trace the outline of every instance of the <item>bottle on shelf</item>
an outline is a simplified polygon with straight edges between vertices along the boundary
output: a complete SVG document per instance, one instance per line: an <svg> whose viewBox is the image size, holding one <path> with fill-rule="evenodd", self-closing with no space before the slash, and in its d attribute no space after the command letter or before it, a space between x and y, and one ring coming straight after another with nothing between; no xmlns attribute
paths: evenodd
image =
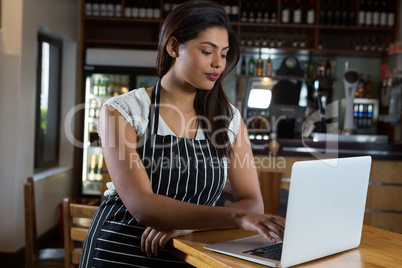
<svg viewBox="0 0 402 268"><path fill-rule="evenodd" d="M250 8L248 10L248 14L247 21L251 23L257 22L256 21L256 13L255 15L256 10L254 9L254 5L251 5L250 3Z"/></svg>
<svg viewBox="0 0 402 268"><path fill-rule="evenodd" d="M387 2L385 1L381 1L380 14L380 23L379 23L381 27L386 27L387 25Z"/></svg>
<svg viewBox="0 0 402 268"><path fill-rule="evenodd" d="M246 73L246 60L244 55L243 54L242 59L240 67L240 73L241 75L245 75Z"/></svg>
<svg viewBox="0 0 402 268"><path fill-rule="evenodd" d="M124 12L124 17L126 18L130 18L132 15L132 0L127 0L125 1Z"/></svg>
<svg viewBox="0 0 402 268"><path fill-rule="evenodd" d="M390 1L390 3L388 3L388 7L387 22L387 26L390 27L394 27L395 25L395 18L394 1Z"/></svg>
<svg viewBox="0 0 402 268"><path fill-rule="evenodd" d="M360 1L359 10L358 24L361 28L362 27L365 25L366 13L366 8L365 1L363 0Z"/></svg>
<svg viewBox="0 0 402 268"><path fill-rule="evenodd" d="M359 81L355 95L356 98L364 98L365 96L364 97L365 86L365 82L363 78L363 74L361 72Z"/></svg>
<svg viewBox="0 0 402 268"><path fill-rule="evenodd" d="M356 8L355 1L353 0L351 1L349 1L349 7L348 12L349 14L347 22L347 25L351 26L355 26L356 24ZM346 3L349 0L345 0Z"/></svg>
<svg viewBox="0 0 402 268"><path fill-rule="evenodd" d="M93 16L92 12L93 6L93 1L91 0L86 0L85 3L85 16Z"/></svg>
<svg viewBox="0 0 402 268"><path fill-rule="evenodd" d="M153 17L153 1L149 0L147 0L145 3L145 15L146 13L145 17L148 19L152 19Z"/></svg>
<svg viewBox="0 0 402 268"><path fill-rule="evenodd" d="M269 1L268 6L264 1L261 5L262 13L262 22L265 23L270 23L270 15L272 3L270 2Z"/></svg>
<svg viewBox="0 0 402 268"><path fill-rule="evenodd" d="M94 0L92 4L92 16L98 17L99 15L100 17L100 4L98 0Z"/></svg>
<svg viewBox="0 0 402 268"><path fill-rule="evenodd" d="M273 66L270 56L269 57L266 63L266 76L270 77L273 76Z"/></svg>
<svg viewBox="0 0 402 268"><path fill-rule="evenodd" d="M336 0L336 4L332 7L334 7L333 16L333 25L340 25L342 24L341 17L342 11L342 7L340 3L340 0Z"/></svg>
<svg viewBox="0 0 402 268"><path fill-rule="evenodd" d="M371 80L371 76L369 75L367 75L367 78L365 84L364 90L364 94L366 98L373 98L373 84Z"/></svg>
<svg viewBox="0 0 402 268"><path fill-rule="evenodd" d="M165 0L163 4L163 17L166 18L170 12L171 10L171 4L170 0Z"/></svg>
<svg viewBox="0 0 402 268"><path fill-rule="evenodd" d="M258 23L262 23L263 21L263 10L261 2L256 2L258 3L254 3L254 5L255 13L254 11L255 17L255 22Z"/></svg>
<svg viewBox="0 0 402 268"><path fill-rule="evenodd" d="M300 2L300 0L296 0L296 2L293 8L293 18L292 22L295 24L300 24L302 21L302 8Z"/></svg>
<svg viewBox="0 0 402 268"><path fill-rule="evenodd" d="M312 56L310 52L309 59L307 65L307 69L306 74L307 78L314 78L314 61L312 60Z"/></svg>
<svg viewBox="0 0 402 268"><path fill-rule="evenodd" d="M281 22L286 24L289 23L290 23L290 9L289 5L288 0L284 0L283 3L281 14Z"/></svg>
<svg viewBox="0 0 402 268"><path fill-rule="evenodd" d="M309 6L308 6L306 22L308 24L315 24L315 11L314 0L309 0Z"/></svg>
<svg viewBox="0 0 402 268"><path fill-rule="evenodd" d="M122 4L120 0L114 0L114 16L117 17L122 17Z"/></svg>
<svg viewBox="0 0 402 268"><path fill-rule="evenodd" d="M112 0L108 0L107 3L107 17L114 17L115 15L114 4Z"/></svg>
<svg viewBox="0 0 402 268"><path fill-rule="evenodd" d="M156 19L160 19L161 17L161 10L159 1L154 0L153 9L153 18Z"/></svg>
<svg viewBox="0 0 402 268"><path fill-rule="evenodd" d="M269 13L270 15L269 14L270 19L270 23L274 24L277 23L277 5L275 0L272 5L272 8Z"/></svg>
<svg viewBox="0 0 402 268"><path fill-rule="evenodd" d="M231 21L236 22L238 21L239 10L238 1L229 1L232 2L231 9L231 18L230 16Z"/></svg>
<svg viewBox="0 0 402 268"><path fill-rule="evenodd" d="M378 0L375 0L373 4L372 21L372 26L375 27L379 27L380 25L380 4Z"/></svg>
<svg viewBox="0 0 402 268"><path fill-rule="evenodd" d="M135 5L138 6L138 17L141 18L146 18L147 16L147 10L146 3L143 1L142 1L138 4L140 5Z"/></svg>
<svg viewBox="0 0 402 268"><path fill-rule="evenodd" d="M320 7L319 16L319 21L320 25L325 25L326 23L326 11L328 7L328 3L324 3L322 2Z"/></svg>
<svg viewBox="0 0 402 268"><path fill-rule="evenodd" d="M106 17L107 15L107 5L106 0L100 0L100 16L102 17Z"/></svg>
<svg viewBox="0 0 402 268"><path fill-rule="evenodd" d="M372 1L370 0L367 1L365 16L365 19L364 26L368 27L372 27L373 25L373 8Z"/></svg>
<svg viewBox="0 0 402 268"><path fill-rule="evenodd" d="M248 11L250 4L245 2L243 2L241 12L241 22L247 22L248 18Z"/></svg>
<svg viewBox="0 0 402 268"><path fill-rule="evenodd" d="M98 160L96 169L95 180L98 181L102 181L103 177L102 175L103 163L103 155L102 153L97 156Z"/></svg>
<svg viewBox="0 0 402 268"><path fill-rule="evenodd" d="M253 58L253 56L251 56L248 63L248 74L251 75L255 75L255 62Z"/></svg>
<svg viewBox="0 0 402 268"><path fill-rule="evenodd" d="M231 18L231 6L228 0L224 0L222 4L222 5L224 8L229 18Z"/></svg>
<svg viewBox="0 0 402 268"><path fill-rule="evenodd" d="M334 23L333 21L334 17L334 13L335 7L334 9L333 1L329 0L328 1L328 2L326 10L325 17L326 25L333 25Z"/></svg>
<svg viewBox="0 0 402 268"><path fill-rule="evenodd" d="M260 49L259 56L259 57L256 64L256 68L257 76L262 76L263 74L263 60L261 58L261 51Z"/></svg>
<svg viewBox="0 0 402 268"><path fill-rule="evenodd" d="M94 181L96 180L95 176L97 169L97 155L93 153L94 154L91 154L88 176L88 180L90 181Z"/></svg>

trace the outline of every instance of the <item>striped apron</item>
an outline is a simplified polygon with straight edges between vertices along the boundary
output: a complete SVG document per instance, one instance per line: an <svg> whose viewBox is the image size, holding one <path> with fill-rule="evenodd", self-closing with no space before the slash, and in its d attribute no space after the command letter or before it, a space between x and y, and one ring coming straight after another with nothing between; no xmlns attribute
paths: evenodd
<svg viewBox="0 0 402 268"><path fill-rule="evenodd" d="M138 149L138 153L145 167L151 182L152 188L154 193L167 196L181 201L203 205L213 206L220 196L225 183L225 160L218 157L217 152L208 139L198 140L181 138L173 135L162 136L158 134L160 93L160 82L153 88L147 133L143 135L142 145ZM186 267L190 266L172 255L165 249L160 249L157 257L148 257L140 248L141 236L146 227L139 224L129 212L118 195L110 195L103 201L94 217L84 244L80 267Z"/></svg>

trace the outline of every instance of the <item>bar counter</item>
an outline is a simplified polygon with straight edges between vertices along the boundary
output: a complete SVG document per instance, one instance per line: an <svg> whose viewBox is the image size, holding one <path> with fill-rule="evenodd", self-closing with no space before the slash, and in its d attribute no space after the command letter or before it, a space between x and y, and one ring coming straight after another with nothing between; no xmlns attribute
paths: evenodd
<svg viewBox="0 0 402 268"><path fill-rule="evenodd" d="M339 142L331 141L315 141L312 139L277 139L280 146L277 155L292 156L312 156L312 153L324 154L329 157L345 157L369 155L374 159L402 160L402 144L395 143L373 142L353 142L337 141ZM271 140L257 139L250 139L254 154L263 155L269 155L269 150L268 145Z"/></svg>

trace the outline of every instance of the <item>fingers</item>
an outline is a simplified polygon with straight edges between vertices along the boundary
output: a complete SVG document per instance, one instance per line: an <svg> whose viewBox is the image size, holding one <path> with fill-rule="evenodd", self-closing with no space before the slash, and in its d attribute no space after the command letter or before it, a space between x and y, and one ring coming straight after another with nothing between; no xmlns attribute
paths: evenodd
<svg viewBox="0 0 402 268"><path fill-rule="evenodd" d="M159 231L150 227L147 227L144 232L141 238L141 250L146 253L148 257L152 256L156 257L158 256L158 252L159 242L161 239L166 233L165 231Z"/></svg>

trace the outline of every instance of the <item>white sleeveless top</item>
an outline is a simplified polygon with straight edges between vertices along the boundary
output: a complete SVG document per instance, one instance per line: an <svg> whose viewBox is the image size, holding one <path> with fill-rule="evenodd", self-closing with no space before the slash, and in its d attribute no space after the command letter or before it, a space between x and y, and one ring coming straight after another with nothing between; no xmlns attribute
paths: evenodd
<svg viewBox="0 0 402 268"><path fill-rule="evenodd" d="M109 105L116 109L127 121L135 130L140 140L147 129L149 110L151 101L147 93L144 88L138 88L127 93L113 97L107 100L104 105ZM233 143L237 135L240 123L241 117L240 113L236 107L232 105L231 106L235 115L229 125L228 134L230 142ZM158 135L171 135L176 136L159 114ZM201 128L199 128L195 139L200 140L205 138L204 133Z"/></svg>

